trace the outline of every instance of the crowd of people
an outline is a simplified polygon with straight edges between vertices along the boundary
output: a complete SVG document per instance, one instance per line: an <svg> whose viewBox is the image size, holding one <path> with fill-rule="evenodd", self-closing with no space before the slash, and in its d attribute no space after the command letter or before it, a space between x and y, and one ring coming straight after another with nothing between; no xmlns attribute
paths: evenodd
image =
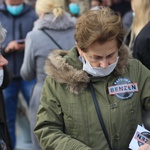
<svg viewBox="0 0 150 150"><path fill-rule="evenodd" d="M150 4L150 0L65 0L2 0L0 7L0 43L1 47L0 60L0 87L1 91L0 95L1 99L0 120L0 149L5 150L16 150L16 119L20 92L25 100L29 111L29 120L31 132L32 144L32 150L73 150L77 149L81 150L127 150L138 125L143 126L150 131L150 65L149 61L150 53L149 43L150 21L149 8ZM150 150L150 139L147 142L140 145L138 150Z"/></svg>

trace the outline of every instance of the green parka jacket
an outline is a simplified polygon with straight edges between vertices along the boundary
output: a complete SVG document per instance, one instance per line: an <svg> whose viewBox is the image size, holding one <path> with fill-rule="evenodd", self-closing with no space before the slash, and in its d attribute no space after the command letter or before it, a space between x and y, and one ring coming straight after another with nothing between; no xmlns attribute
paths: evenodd
<svg viewBox="0 0 150 150"><path fill-rule="evenodd" d="M115 150L127 150L138 124L142 125L142 118L141 113L142 109L149 111L150 109L150 71L137 60L133 59L130 59L128 51L126 47L123 44L119 51L119 61L114 71L109 76L98 78L90 77L87 73L82 70L82 64L78 58L79 55L75 47L69 51L55 50L50 54L46 62L45 70L47 74L42 93L41 100L37 116L37 123L34 131L38 139L43 150L86 150L90 149L95 150L109 150L109 147L105 138L103 131L99 122L93 101L88 85L89 81L92 81L102 115L112 146Z"/></svg>

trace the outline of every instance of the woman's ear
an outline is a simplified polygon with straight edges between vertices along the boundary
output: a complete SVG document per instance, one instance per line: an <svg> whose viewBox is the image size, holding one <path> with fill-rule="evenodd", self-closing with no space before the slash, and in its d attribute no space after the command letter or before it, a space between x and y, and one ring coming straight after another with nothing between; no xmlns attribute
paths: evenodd
<svg viewBox="0 0 150 150"><path fill-rule="evenodd" d="M76 45L78 52L80 55L81 56L83 57L83 52L79 47L76 41Z"/></svg>

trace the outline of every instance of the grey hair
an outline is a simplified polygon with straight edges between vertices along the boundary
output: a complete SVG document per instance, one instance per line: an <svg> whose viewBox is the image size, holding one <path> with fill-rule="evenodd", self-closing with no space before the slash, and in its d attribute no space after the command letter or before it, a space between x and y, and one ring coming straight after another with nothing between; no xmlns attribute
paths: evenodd
<svg viewBox="0 0 150 150"><path fill-rule="evenodd" d="M0 43L1 43L5 40L7 31L5 30L7 29L3 28L3 27L0 22Z"/></svg>

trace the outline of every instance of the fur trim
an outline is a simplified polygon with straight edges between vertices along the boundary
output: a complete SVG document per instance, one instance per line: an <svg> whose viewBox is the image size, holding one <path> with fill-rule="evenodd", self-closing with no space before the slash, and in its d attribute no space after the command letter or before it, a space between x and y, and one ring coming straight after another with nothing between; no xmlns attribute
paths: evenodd
<svg viewBox="0 0 150 150"><path fill-rule="evenodd" d="M55 50L54 52L49 55L47 61L46 59L45 70L46 74L53 78L56 82L63 83L67 84L67 90L69 87L70 92L77 94L81 92L87 87L87 83L89 82L89 78L87 74L82 70L75 69L75 68L67 63L65 58L62 57L67 54L67 51L59 50Z"/></svg>
<svg viewBox="0 0 150 150"><path fill-rule="evenodd" d="M42 18L40 18L36 21L35 21L33 30L35 30L45 28L55 30L62 30L70 28L74 28L75 27L76 19L75 17L71 17L71 15L69 13L65 12L64 15L57 18L55 18L52 14L48 13L50 14L44 14L46 15Z"/></svg>
<svg viewBox="0 0 150 150"><path fill-rule="evenodd" d="M64 58L69 52L70 51L60 50L55 50L51 53L50 53L46 61L45 68L44 68L47 75L48 75L52 78L57 82L68 85L67 86L67 89L71 90L69 91L76 94L77 94L83 91L87 86L90 80L90 78L87 73L82 70L83 69L78 69L67 63L66 58ZM131 56L128 48L124 45L123 44L119 50L119 60L114 72L115 75L123 75L128 69L129 63L129 59Z"/></svg>

